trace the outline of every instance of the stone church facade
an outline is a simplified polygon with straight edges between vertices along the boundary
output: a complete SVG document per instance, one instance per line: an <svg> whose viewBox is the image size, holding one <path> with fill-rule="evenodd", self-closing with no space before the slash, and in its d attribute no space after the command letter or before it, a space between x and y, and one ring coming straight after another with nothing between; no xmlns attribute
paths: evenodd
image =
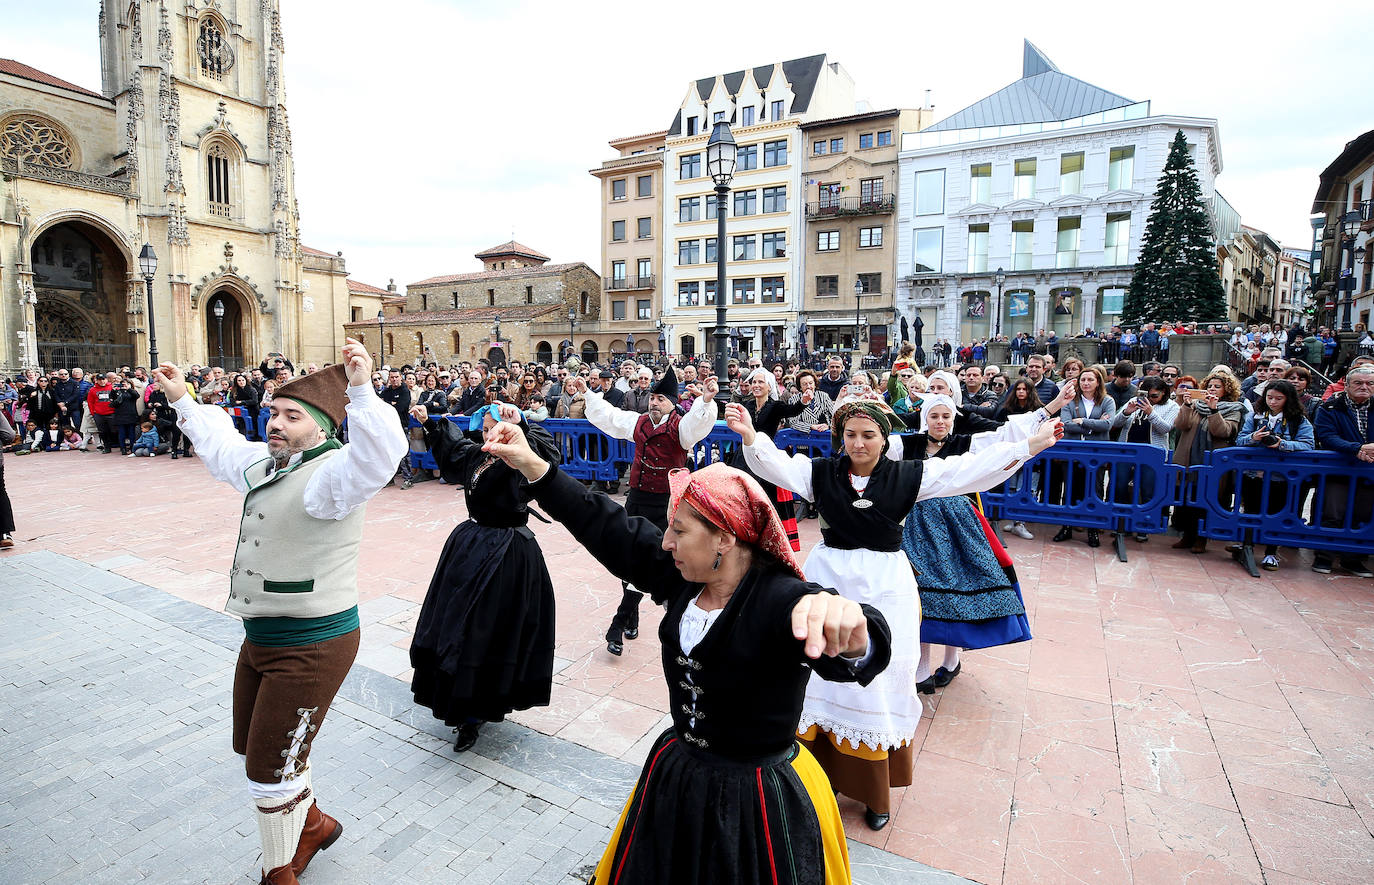
<svg viewBox="0 0 1374 885"><path fill-rule="evenodd" d="M0 372L35 366L98 369L148 363L151 330L161 359L184 364L221 361L230 369L280 351L300 363L333 361L348 321L376 314L384 298L371 287L350 287L342 255L302 247L283 72L284 43L276 0L119 0L99 4L102 91L85 90L17 61L0 58ZM158 256L150 304L137 257L147 244Z"/></svg>

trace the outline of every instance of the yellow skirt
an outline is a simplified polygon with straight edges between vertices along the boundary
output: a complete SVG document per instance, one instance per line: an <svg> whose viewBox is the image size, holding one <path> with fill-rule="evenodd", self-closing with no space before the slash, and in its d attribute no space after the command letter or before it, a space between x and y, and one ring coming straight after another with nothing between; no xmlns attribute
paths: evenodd
<svg viewBox="0 0 1374 885"><path fill-rule="evenodd" d="M808 750L799 743L788 760L756 766L725 761L717 765L684 747L670 728L656 743L616 825L591 883L602 885L739 883L746 885L851 885L850 861L838 807L824 770Z"/></svg>
<svg viewBox="0 0 1374 885"><path fill-rule="evenodd" d="M861 743L857 749L817 725L813 725L797 736L802 746L810 751L836 790L863 803L877 813L890 813L890 789L911 785L914 762L912 743L906 742L891 750L876 749Z"/></svg>

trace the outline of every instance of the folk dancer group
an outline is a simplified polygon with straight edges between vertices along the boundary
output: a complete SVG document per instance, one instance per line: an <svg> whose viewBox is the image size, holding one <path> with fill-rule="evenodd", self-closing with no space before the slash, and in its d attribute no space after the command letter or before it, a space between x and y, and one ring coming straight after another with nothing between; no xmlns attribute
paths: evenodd
<svg viewBox="0 0 1374 885"><path fill-rule="evenodd" d="M629 506L622 508L558 470L558 445L513 408L488 407L459 426L415 409L446 480L462 483L470 518L451 533L425 599L411 650L415 699L458 730L456 750L472 747L482 723L550 700L554 613L552 582L527 519L535 502L624 583L622 601L607 637L609 651L637 631L638 603L643 592L665 608L658 635L674 724L654 744L596 871L597 883L849 883L849 863L834 790L863 802L871 828L887 824L890 787L910 784L920 691L941 672L946 685L961 664L929 674L928 646L983 647L1030 638L1009 560L968 495L994 487L1063 434L1046 412L1025 416L992 433L958 434L958 403L945 394L925 397L918 437L896 436L903 423L881 400L860 396L837 404L830 458L787 457L753 423L777 415L766 390L755 391L754 407L728 405L726 423L742 437L738 469L720 464L689 472L687 455L715 420L714 386L688 412L678 412L665 385L658 410L621 417L588 396L588 417L607 433L637 442ZM246 636L235 677L234 748L243 755L263 846L263 883L295 883L315 853L338 839L343 827L316 806L308 761L311 745L358 649L357 563L364 503L387 483L407 445L390 409L372 392L367 352L350 340L339 365L278 388L265 444L244 442L221 411L190 402L177 369L164 364L156 378L212 474L246 493L227 608L244 619ZM773 488L809 499L819 511L822 539L800 566ZM936 547L964 551L951 563L930 554ZM351 428L347 447L333 437L345 416ZM930 590L919 589L913 569L932 578Z"/></svg>

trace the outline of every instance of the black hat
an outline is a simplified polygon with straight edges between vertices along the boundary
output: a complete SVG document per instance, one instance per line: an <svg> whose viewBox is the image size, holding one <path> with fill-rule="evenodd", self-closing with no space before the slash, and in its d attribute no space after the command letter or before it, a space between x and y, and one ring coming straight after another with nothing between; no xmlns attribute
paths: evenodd
<svg viewBox="0 0 1374 885"><path fill-rule="evenodd" d="M599 377L603 379L611 379L616 377L615 373L608 369L602 369L599 373Z"/></svg>
<svg viewBox="0 0 1374 885"><path fill-rule="evenodd" d="M674 368L671 365L667 366L663 377L651 390L651 394L658 394L666 397L671 400L676 401L678 394L678 383L676 374Z"/></svg>

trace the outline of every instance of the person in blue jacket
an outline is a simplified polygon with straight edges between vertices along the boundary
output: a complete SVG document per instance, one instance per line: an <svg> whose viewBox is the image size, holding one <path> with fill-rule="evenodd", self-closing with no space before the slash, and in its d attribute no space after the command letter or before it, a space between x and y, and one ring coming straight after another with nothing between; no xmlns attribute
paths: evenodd
<svg viewBox="0 0 1374 885"><path fill-rule="evenodd" d="M1362 466L1374 462L1374 432L1369 419L1371 397L1374 393L1374 365L1359 365L1350 369L1345 378L1345 390L1317 408L1314 424L1317 441L1321 448L1342 453ZM1344 526L1345 511L1351 499L1349 481L1341 478L1329 478L1324 487L1322 514L1323 526ZM1351 512L1351 526L1368 522L1374 509L1374 483L1361 479L1356 481ZM1374 577L1374 573L1365 566L1363 556L1351 554L1340 557L1339 564L1345 572L1362 577ZM1328 575L1332 570L1330 555L1320 551L1314 556L1313 571Z"/></svg>
<svg viewBox="0 0 1374 885"><path fill-rule="evenodd" d="M1315 448L1314 429L1304 413L1301 400L1294 385L1289 380L1271 380L1265 387L1263 397L1264 405L1261 410L1246 415L1237 438L1237 445L1263 447L1278 451L1291 452L1309 451ZM1267 477L1262 471L1246 471L1241 480L1241 500L1246 512L1254 513L1266 509L1271 514L1280 512L1287 506L1288 484L1284 476L1271 472ZM1278 544L1268 544L1260 565L1265 570L1276 571L1279 565ZM1268 484L1268 507L1263 509L1264 487Z"/></svg>

